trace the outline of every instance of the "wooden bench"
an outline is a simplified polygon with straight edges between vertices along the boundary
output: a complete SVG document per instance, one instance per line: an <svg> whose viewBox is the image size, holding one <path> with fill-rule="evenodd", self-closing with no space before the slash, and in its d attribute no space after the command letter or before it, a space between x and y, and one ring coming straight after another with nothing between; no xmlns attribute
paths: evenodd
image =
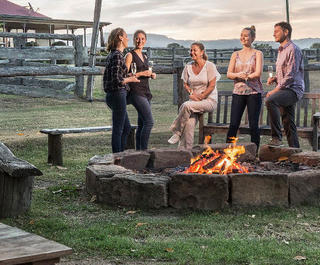
<svg viewBox="0 0 320 265"><path fill-rule="evenodd" d="M302 99L297 104L295 113L298 136L302 138L307 138L312 146L314 151L318 151L320 149L319 142L319 126L320 114L319 110L320 102L320 94L316 93L305 93ZM208 120L206 124L204 121L204 114L199 114L199 143L203 143L205 135L220 134L225 134L226 136L229 127L232 95L232 91L219 91L217 109L210 113L208 113ZM263 101L262 105L259 124L260 125L261 135L271 135L271 132L267 110ZM248 117L247 112L244 114L238 132L240 134L250 134L250 130L248 124Z"/></svg>
<svg viewBox="0 0 320 265"><path fill-rule="evenodd" d="M112 131L112 126L102 126L100 127L94 127L74 128L52 129L44 129L40 130L40 132L48 135L48 163L55 165L63 165L62 150L62 134L85 133L99 132L108 131ZM135 129L138 127L135 125L131 125L131 131L128 138L126 149L135 149Z"/></svg>
<svg viewBox="0 0 320 265"><path fill-rule="evenodd" d="M0 265L13 265L17 264L28 265L52 265L60 262L61 257L72 253L72 249L59 243L49 240L37 235L23 231L23 230L0 223Z"/></svg>

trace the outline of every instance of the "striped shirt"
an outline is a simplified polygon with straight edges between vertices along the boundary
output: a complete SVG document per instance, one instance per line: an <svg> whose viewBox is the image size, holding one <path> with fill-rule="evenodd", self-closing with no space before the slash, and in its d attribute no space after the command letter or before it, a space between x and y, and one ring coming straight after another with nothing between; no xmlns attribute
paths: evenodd
<svg viewBox="0 0 320 265"><path fill-rule="evenodd" d="M301 51L291 40L283 46L284 47L280 46L278 50L278 55L276 64L276 68L277 88L284 89L289 89L293 90L296 94L298 99L301 99L303 95L305 87L304 80L304 76L303 67L304 69L303 60L303 56Z"/></svg>

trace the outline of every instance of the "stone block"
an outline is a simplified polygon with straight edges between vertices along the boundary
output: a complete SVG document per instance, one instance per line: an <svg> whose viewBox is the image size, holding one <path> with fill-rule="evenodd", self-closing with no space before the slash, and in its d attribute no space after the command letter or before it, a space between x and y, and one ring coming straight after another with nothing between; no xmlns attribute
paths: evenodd
<svg viewBox="0 0 320 265"><path fill-rule="evenodd" d="M126 150L126 151L114 154L114 164L133 170L138 170L136 171L142 170L146 168L150 157L150 154L146 151L145 151Z"/></svg>
<svg viewBox="0 0 320 265"><path fill-rule="evenodd" d="M114 164L114 155L112 154L107 154L103 156L99 155L96 155L89 159L88 165L95 165L93 164L100 165L107 165Z"/></svg>
<svg viewBox="0 0 320 265"><path fill-rule="evenodd" d="M229 175L231 182L231 195L232 205L237 206L288 206L288 192L289 187L287 174L285 174L274 172L259 173L255 172L240 174L231 174Z"/></svg>
<svg viewBox="0 0 320 265"><path fill-rule="evenodd" d="M303 152L291 155L289 159L291 162L309 166L319 166L320 164L320 152L308 151L304 152Z"/></svg>
<svg viewBox="0 0 320 265"><path fill-rule="evenodd" d="M320 206L320 170L303 170L305 171L300 171L288 174L290 191L290 201L291 205L296 206L304 204L309 205Z"/></svg>
<svg viewBox="0 0 320 265"><path fill-rule="evenodd" d="M185 150L170 149L166 148L162 148L160 149L154 149L148 150L151 156L148 165L149 168L157 169L172 168L179 166L189 166L192 155L191 151Z"/></svg>
<svg viewBox="0 0 320 265"><path fill-rule="evenodd" d="M97 201L111 205L117 205L141 208L154 208L167 207L168 203L168 191L167 193L169 178L170 177L151 174L144 174L126 173L124 174L117 174L110 178L100 178L98 187L97 188Z"/></svg>
<svg viewBox="0 0 320 265"><path fill-rule="evenodd" d="M223 175L190 174L182 173L178 173L172 176L169 185L169 205L173 207L178 209L189 208L193 209L214 210L223 208L227 206L228 204L229 191L228 186L228 177Z"/></svg>
<svg viewBox="0 0 320 265"><path fill-rule="evenodd" d="M91 165L86 168L86 189L88 193L92 195L96 194L97 190L97 185L99 185L99 179L102 178L110 178L117 174L122 174L131 172L131 170L129 170L123 167L111 164L109 165L101 164L97 164L95 165Z"/></svg>
<svg viewBox="0 0 320 265"><path fill-rule="evenodd" d="M263 145L260 147L259 156L260 161L274 161L272 162L278 161L278 159L282 157L286 157L288 158L292 156L294 154L302 152L302 149L298 148L284 147L276 147L268 145Z"/></svg>
<svg viewBox="0 0 320 265"><path fill-rule="evenodd" d="M246 152L243 154L241 154L237 160L237 162L254 161L256 158L256 146L255 144L250 142L251 143L238 143L238 145L241 145L245 147ZM230 143L220 143L218 144L209 144L210 147L215 151L222 151L230 146ZM201 144L202 145L198 145L194 146L192 150L193 156L196 156L200 154L205 150L207 149L207 145Z"/></svg>

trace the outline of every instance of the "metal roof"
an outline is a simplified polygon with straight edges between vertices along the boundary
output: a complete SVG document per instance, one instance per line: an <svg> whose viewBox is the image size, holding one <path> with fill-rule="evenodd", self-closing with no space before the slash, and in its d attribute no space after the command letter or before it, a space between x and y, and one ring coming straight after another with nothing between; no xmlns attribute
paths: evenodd
<svg viewBox="0 0 320 265"><path fill-rule="evenodd" d="M28 9L24 7L11 2L6 0L0 0L0 14L12 15L19 16L37 17L44 18L49 18L49 17L34 11L32 9Z"/></svg>

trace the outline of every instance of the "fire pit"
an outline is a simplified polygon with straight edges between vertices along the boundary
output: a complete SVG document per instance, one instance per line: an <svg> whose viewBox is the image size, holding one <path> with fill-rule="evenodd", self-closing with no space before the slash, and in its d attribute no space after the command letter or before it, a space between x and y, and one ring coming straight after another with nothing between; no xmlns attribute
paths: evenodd
<svg viewBox="0 0 320 265"><path fill-rule="evenodd" d="M207 136L205 139L205 144L208 147L201 154L191 159L191 165L183 172L186 173L215 174L225 175L231 173L247 173L249 169L236 162L239 156L245 153L245 148L243 145L239 146L237 144L238 138L234 138L233 141L227 148L223 149L223 152L219 151L215 151L206 143L210 143L211 136Z"/></svg>
<svg viewBox="0 0 320 265"><path fill-rule="evenodd" d="M99 202L108 204L142 208L155 208L166 207L214 210L232 206L285 206L305 204L320 205L320 169L313 165L305 165L297 160L302 150L292 150L288 148L272 148L268 146L260 147L262 152L268 152L273 154L272 161L265 161L261 162L255 158L255 145L250 143L238 146L234 143L230 145L224 144L195 146L192 151L171 149L153 149L145 151L137 151L131 150L120 153L93 157L89 162L86 172L86 183L87 191ZM317 156L320 162L320 154L313 152Z"/></svg>

